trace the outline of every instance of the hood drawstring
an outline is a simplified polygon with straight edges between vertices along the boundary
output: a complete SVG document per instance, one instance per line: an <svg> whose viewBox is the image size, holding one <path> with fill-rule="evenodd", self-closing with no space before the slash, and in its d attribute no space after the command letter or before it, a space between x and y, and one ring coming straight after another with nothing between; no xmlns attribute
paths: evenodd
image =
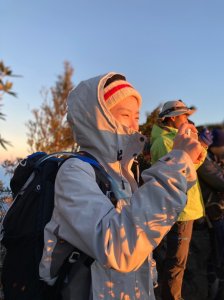
<svg viewBox="0 0 224 300"><path fill-rule="evenodd" d="M118 150L117 153L117 160L119 163L119 170L121 179L122 189L125 190L125 186L123 178L122 170L120 160L121 162L122 158L123 150Z"/></svg>

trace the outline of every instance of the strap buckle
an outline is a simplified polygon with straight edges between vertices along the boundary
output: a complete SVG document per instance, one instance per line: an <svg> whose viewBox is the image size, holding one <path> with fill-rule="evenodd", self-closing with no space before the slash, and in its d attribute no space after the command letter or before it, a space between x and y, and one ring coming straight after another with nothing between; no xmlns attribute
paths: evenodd
<svg viewBox="0 0 224 300"><path fill-rule="evenodd" d="M80 253L76 251L73 251L70 255L68 259L69 263L74 263L79 260L80 256Z"/></svg>

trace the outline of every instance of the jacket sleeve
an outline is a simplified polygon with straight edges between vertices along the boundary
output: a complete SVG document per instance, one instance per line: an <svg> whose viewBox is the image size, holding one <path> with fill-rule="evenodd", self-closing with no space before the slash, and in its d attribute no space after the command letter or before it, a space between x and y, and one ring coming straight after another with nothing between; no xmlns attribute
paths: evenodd
<svg viewBox="0 0 224 300"><path fill-rule="evenodd" d="M152 167L143 172L145 184L132 195L129 205L124 205L120 211L116 210L107 197L102 193L97 184L95 178L95 173L90 165L77 159L71 159L64 163L59 172L56 180L55 195L55 208L51 222L46 227L46 231L50 231L56 233L57 235L86 253L96 259L102 264L122 272L129 272L137 269L151 253L176 220L186 203L186 192L195 182L196 175L195 170L190 158L185 152L176 150L171 152L160 160Z"/></svg>
<svg viewBox="0 0 224 300"><path fill-rule="evenodd" d="M203 146L202 148L202 157L199 163L195 164L195 168L197 171L204 162L206 158L207 152L207 151Z"/></svg>
<svg viewBox="0 0 224 300"><path fill-rule="evenodd" d="M210 159L206 158L204 162L197 171L200 178L201 179L212 189L218 192L224 192L224 169L215 162Z"/></svg>

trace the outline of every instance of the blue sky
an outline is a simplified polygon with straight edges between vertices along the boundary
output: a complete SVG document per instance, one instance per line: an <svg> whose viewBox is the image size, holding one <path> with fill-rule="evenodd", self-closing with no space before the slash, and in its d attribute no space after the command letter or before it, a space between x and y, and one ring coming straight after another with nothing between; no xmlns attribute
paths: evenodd
<svg viewBox="0 0 224 300"><path fill-rule="evenodd" d="M159 104L169 100L180 98L188 105L194 105L199 109L191 118L197 125L220 122L224 120L223 108L224 82L224 0L208 0L115 0L111 1L103 0L40 0L36 1L24 0L1 0L0 17L1 22L0 31L0 57L6 65L11 67L14 73L24 77L14 79L14 90L18 93L18 98L5 96L3 102L3 111L7 116L7 122L0 121L0 132L3 137L11 141L14 147L10 147L7 151L0 149L0 159L27 155L26 135L27 131L25 123L32 118L31 109L39 108L43 100L40 92L43 87L48 88L54 85L58 75L62 74L64 60L70 61L75 70L73 79L75 86L81 80L110 71L117 71L125 74L127 78L140 92L143 98L143 105L141 115L141 123L145 121L146 112L150 112Z"/></svg>

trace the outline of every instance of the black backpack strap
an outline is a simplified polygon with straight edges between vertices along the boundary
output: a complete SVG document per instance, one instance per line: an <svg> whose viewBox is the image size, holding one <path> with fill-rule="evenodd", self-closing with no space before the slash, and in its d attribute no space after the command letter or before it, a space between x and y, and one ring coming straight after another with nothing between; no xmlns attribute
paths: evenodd
<svg viewBox="0 0 224 300"><path fill-rule="evenodd" d="M54 298L51 300L60 300L61 298L61 290L63 286L64 282L72 267L77 263L82 264L89 268L94 261L94 259L90 257L86 254L75 248L74 248L73 252L65 259L65 261L60 269L57 279L55 283L52 287L49 287L50 291L50 295ZM47 296L48 296L46 293L46 300L49 300Z"/></svg>
<svg viewBox="0 0 224 300"><path fill-rule="evenodd" d="M110 200L112 204L113 204L115 208L117 204L117 199L116 199L114 194L111 189L111 182L110 178L111 178L104 168L98 161L94 156L85 151L81 151L77 153L79 156L78 158L82 159L82 160L87 162L90 163L93 168L94 168L96 176L96 181L101 190Z"/></svg>

